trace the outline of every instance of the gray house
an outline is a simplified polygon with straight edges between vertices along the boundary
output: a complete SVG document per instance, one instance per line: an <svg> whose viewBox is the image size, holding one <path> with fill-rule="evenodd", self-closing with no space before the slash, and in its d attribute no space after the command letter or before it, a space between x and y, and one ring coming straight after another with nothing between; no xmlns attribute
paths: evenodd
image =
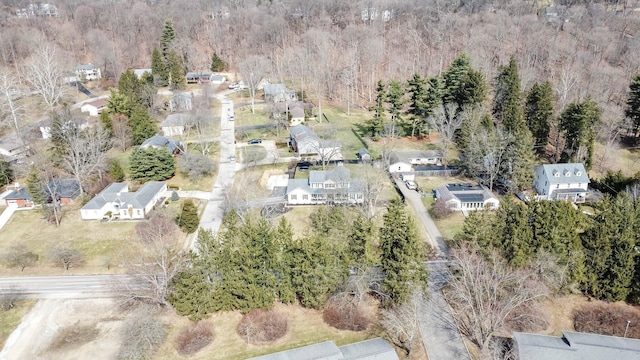
<svg viewBox="0 0 640 360"><path fill-rule="evenodd" d="M146 149L150 147L157 148L164 148L168 149L171 154L175 154L182 153L183 150L179 142L177 140L164 136L156 135L144 141L139 147Z"/></svg>
<svg viewBox="0 0 640 360"><path fill-rule="evenodd" d="M192 107L193 94L185 92L176 92L171 98L169 102L169 108L171 112L190 111Z"/></svg>
<svg viewBox="0 0 640 360"><path fill-rule="evenodd" d="M84 220L100 220L106 217L110 218L129 219L145 219L154 206L165 194L167 190L167 182L150 181L143 185L136 192L130 192L127 183L112 183L81 208L81 218Z"/></svg>
<svg viewBox="0 0 640 360"><path fill-rule="evenodd" d="M288 142L292 149L298 156L311 155L323 155L330 160L341 160L342 158L340 151L341 146L339 142L328 140L321 140L313 130L307 126L303 125L297 125L290 128L290 136Z"/></svg>
<svg viewBox="0 0 640 360"><path fill-rule="evenodd" d="M352 179L350 176L350 169L340 164L333 169L328 171L310 171L308 179L289 179L287 187L286 199L289 205L311 205L332 203L349 204L356 204L364 202L364 183L362 179Z"/></svg>

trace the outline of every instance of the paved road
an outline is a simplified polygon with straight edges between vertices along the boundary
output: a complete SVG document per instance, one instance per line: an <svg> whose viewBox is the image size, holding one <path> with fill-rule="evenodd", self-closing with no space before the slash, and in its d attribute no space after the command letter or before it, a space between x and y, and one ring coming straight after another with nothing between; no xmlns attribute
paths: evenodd
<svg viewBox="0 0 640 360"><path fill-rule="evenodd" d="M5 293L16 293L30 297L39 298L51 298L80 297L79 294L94 296L111 296L111 292L115 283L132 281L131 277L124 275L83 275L73 276L49 276L27 277L4 277L0 278L0 292Z"/></svg>
<svg viewBox="0 0 640 360"><path fill-rule="evenodd" d="M234 126L234 122L229 120L229 116L233 114L233 102L225 96L230 91L226 91L215 96L221 103L220 160L219 170L210 195L210 200L207 204L202 214L200 224L200 228L212 231L214 234L218 232L221 225L224 214L224 207L225 191L233 186L236 171ZM196 246L197 232L195 233L187 247L191 250L196 250Z"/></svg>
<svg viewBox="0 0 640 360"><path fill-rule="evenodd" d="M403 182L398 179L394 178L400 190L409 204L413 207L428 234L430 242L440 260L428 261L426 265L429 273L428 289L429 299L421 313L420 324L423 341L429 360L470 360L470 356L455 322L450 312L450 308L443 295L442 288L446 284L449 275L447 258L449 251L447 244L424 206L420 194L413 190L409 190Z"/></svg>

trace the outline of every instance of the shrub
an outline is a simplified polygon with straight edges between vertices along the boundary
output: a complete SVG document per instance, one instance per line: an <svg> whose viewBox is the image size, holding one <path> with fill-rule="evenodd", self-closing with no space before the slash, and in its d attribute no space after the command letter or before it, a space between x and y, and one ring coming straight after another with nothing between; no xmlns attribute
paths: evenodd
<svg viewBox="0 0 640 360"><path fill-rule="evenodd" d="M626 305L620 304L610 304L599 303L584 306L573 313L575 331L593 333L612 336L624 336L627 325L627 321L631 321L625 337L631 338L640 339L640 311Z"/></svg>
<svg viewBox="0 0 640 360"><path fill-rule="evenodd" d="M439 218L445 218L452 214L453 212L452 210L448 208L445 202L441 199L437 199L431 209L431 211L434 217Z"/></svg>
<svg viewBox="0 0 640 360"><path fill-rule="evenodd" d="M185 153L181 158L179 162L179 167L181 172L185 174L192 180L196 180L204 176L212 174L215 170L215 163L208 157L204 155L196 153Z"/></svg>
<svg viewBox="0 0 640 360"><path fill-rule="evenodd" d="M148 314L144 314L126 319L123 325L121 334L122 340L122 344L116 359L143 359L150 358L150 356L164 340L166 334L162 322Z"/></svg>
<svg viewBox="0 0 640 360"><path fill-rule="evenodd" d="M171 196L171 198L170 198L172 202L175 202L179 200L180 198L176 191L172 191Z"/></svg>
<svg viewBox="0 0 640 360"><path fill-rule="evenodd" d="M325 323L335 328L343 330L360 331L365 330L368 326L370 322L368 318L366 317L362 308L352 303L344 303L332 301L325 306L323 313L323 319Z"/></svg>
<svg viewBox="0 0 640 360"><path fill-rule="evenodd" d="M205 322L200 322L184 327L180 332L176 340L175 347L179 354L184 356L191 355L196 353L211 343L214 338L214 332L212 326Z"/></svg>
<svg viewBox="0 0 640 360"><path fill-rule="evenodd" d="M274 341L284 336L288 330L288 322L285 315L272 310L254 309L243 316L237 327L237 333L249 344L253 344L261 342L269 342Z"/></svg>

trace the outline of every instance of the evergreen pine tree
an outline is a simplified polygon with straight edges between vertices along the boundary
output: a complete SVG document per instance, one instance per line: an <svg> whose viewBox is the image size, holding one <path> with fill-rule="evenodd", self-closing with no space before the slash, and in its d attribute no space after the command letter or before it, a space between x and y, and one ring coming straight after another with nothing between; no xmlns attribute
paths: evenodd
<svg viewBox="0 0 640 360"><path fill-rule="evenodd" d="M385 275L383 286L391 304L400 304L408 300L412 291L417 290L422 291L426 289L427 276L424 264L426 257L425 244L419 239L414 222L406 212L401 202L397 199L392 201L386 213L383 217L383 227L379 230L382 269Z"/></svg>
<svg viewBox="0 0 640 360"><path fill-rule="evenodd" d="M199 265L196 259L193 266L189 269L181 273L173 280L171 292L167 299L171 303L177 314L188 317L192 321L196 322L206 318L217 309L218 305L214 296L214 286L207 278L208 274L203 266Z"/></svg>
<svg viewBox="0 0 640 360"><path fill-rule="evenodd" d="M625 110L625 116L633 121L633 126L632 135L637 138L640 127L640 73L637 73L633 78L629 87L629 92L627 100L627 106Z"/></svg>
<svg viewBox="0 0 640 360"><path fill-rule="evenodd" d="M367 127L371 135L374 139L378 137L381 133L384 127L384 117L385 111L384 104L386 100L387 96L386 90L386 86L382 80L377 82L376 92L377 94L375 104L369 107L369 111L374 113L373 117L367 123Z"/></svg>
<svg viewBox="0 0 640 360"><path fill-rule="evenodd" d="M112 116L117 114L121 114L127 116L125 117L130 117L135 107L129 100L126 95L122 94L118 90L112 89L106 106L106 113Z"/></svg>
<svg viewBox="0 0 640 360"><path fill-rule="evenodd" d="M395 80L391 80L389 83L389 88L388 88L386 101L389 106L388 111L391 115L391 125L392 127L391 132L392 136L396 136L397 130L399 126L402 122L402 116L404 104L404 90L401 83Z"/></svg>
<svg viewBox="0 0 640 360"><path fill-rule="evenodd" d="M183 232L190 234L195 232L198 229L199 223L198 209L194 203L191 199L188 199L183 202L181 211L176 220L177 224Z"/></svg>
<svg viewBox="0 0 640 360"><path fill-rule="evenodd" d="M137 147L130 156L130 162L129 166L130 170L130 176L132 180L144 182L149 181L161 181L171 178L175 173L175 163L172 154L165 148L156 148L150 147L146 149Z"/></svg>
<svg viewBox="0 0 640 360"><path fill-rule="evenodd" d="M7 161L0 160L0 186L3 186L8 184L12 182L13 180L13 171L11 167L10 163L6 162Z"/></svg>
<svg viewBox="0 0 640 360"><path fill-rule="evenodd" d="M462 53L454 60L443 76L443 84L444 88L442 102L446 104L453 103L460 105L461 102L463 102L460 96L463 92L465 80L471 67L470 60L466 53Z"/></svg>
<svg viewBox="0 0 640 360"><path fill-rule="evenodd" d="M456 101L460 110L466 107L471 107L475 108L483 104L486 98L487 92L487 85L483 74L479 71L470 68L465 75L462 86L459 91L456 97Z"/></svg>
<svg viewBox="0 0 640 360"><path fill-rule="evenodd" d="M409 80L407 86L407 90L411 95L409 101L409 106L407 110L407 114L410 118L411 136L413 138L417 130L418 135L421 137L427 126L427 118L432 110L431 105L427 100L427 87L426 80L417 73L415 73L412 79Z"/></svg>
<svg viewBox="0 0 640 360"><path fill-rule="evenodd" d="M166 63L170 62L169 61L170 51L174 41L176 37L174 28L172 20L166 20L161 37L161 47L162 55Z"/></svg>
<svg viewBox="0 0 640 360"><path fill-rule="evenodd" d="M147 110L141 107L137 107L132 113L129 122L129 126L131 130L131 134L134 145L138 145L142 144L145 140L155 135L156 133L156 127L151 116Z"/></svg>
<svg viewBox="0 0 640 360"><path fill-rule="evenodd" d="M373 263L373 256L371 246L371 241L373 230L373 224L361 215L356 218L352 224L352 229L348 239L348 254L350 266L363 271Z"/></svg>
<svg viewBox="0 0 640 360"><path fill-rule="evenodd" d="M135 74L130 70L126 70L120 77L118 83L118 92L126 97L129 103L133 106L140 106L142 99L142 85Z"/></svg>
<svg viewBox="0 0 640 360"><path fill-rule="evenodd" d="M152 54L151 64L152 74L155 86L166 86L168 83L168 75L167 64L160 51L155 47Z"/></svg>
<svg viewBox="0 0 640 360"><path fill-rule="evenodd" d="M117 159L110 159L108 167L108 171L110 176L113 180L117 182L121 182L124 181L125 177L125 173L123 168L120 163Z"/></svg>
<svg viewBox="0 0 640 360"><path fill-rule="evenodd" d="M535 83L527 95L525 109L525 116L527 124L534 138L536 150L540 153L544 153L545 147L547 144L550 131L550 124L553 113L553 96L551 84L547 81L541 84Z"/></svg>
<svg viewBox="0 0 640 360"><path fill-rule="evenodd" d="M186 84L186 80L182 60L178 54L175 50L171 50L169 54L168 69L169 67L169 87L172 89L183 89Z"/></svg>
<svg viewBox="0 0 640 360"><path fill-rule="evenodd" d="M504 197L496 214L496 222L500 222L502 232L498 234L500 247L506 259L510 265L517 267L522 267L528 263L536 249L532 246L533 236L529 222L529 208L514 201L511 196Z"/></svg>
<svg viewBox="0 0 640 360"><path fill-rule="evenodd" d="M560 116L559 123L559 128L563 133L565 141L565 148L561 158L565 162L584 162L587 169L591 169L596 134L595 127L600 121L602 110L598 105L591 97L587 97L583 102L569 104Z"/></svg>
<svg viewBox="0 0 640 360"><path fill-rule="evenodd" d="M36 167L32 165L29 170L26 181L27 188L35 204L44 204L48 201L48 196L45 190L46 186L45 179L41 175L41 171Z"/></svg>
<svg viewBox="0 0 640 360"><path fill-rule="evenodd" d="M226 70L227 68L227 64L220 58L216 52L214 52L212 56L210 70L213 72L221 72Z"/></svg>

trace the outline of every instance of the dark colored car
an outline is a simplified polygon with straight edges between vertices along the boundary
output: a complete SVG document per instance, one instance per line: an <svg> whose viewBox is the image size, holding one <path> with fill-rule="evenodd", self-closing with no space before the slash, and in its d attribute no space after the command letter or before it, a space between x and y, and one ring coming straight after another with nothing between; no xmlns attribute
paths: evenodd
<svg viewBox="0 0 640 360"><path fill-rule="evenodd" d="M260 139L252 139L247 142L249 144L261 144L262 140Z"/></svg>

